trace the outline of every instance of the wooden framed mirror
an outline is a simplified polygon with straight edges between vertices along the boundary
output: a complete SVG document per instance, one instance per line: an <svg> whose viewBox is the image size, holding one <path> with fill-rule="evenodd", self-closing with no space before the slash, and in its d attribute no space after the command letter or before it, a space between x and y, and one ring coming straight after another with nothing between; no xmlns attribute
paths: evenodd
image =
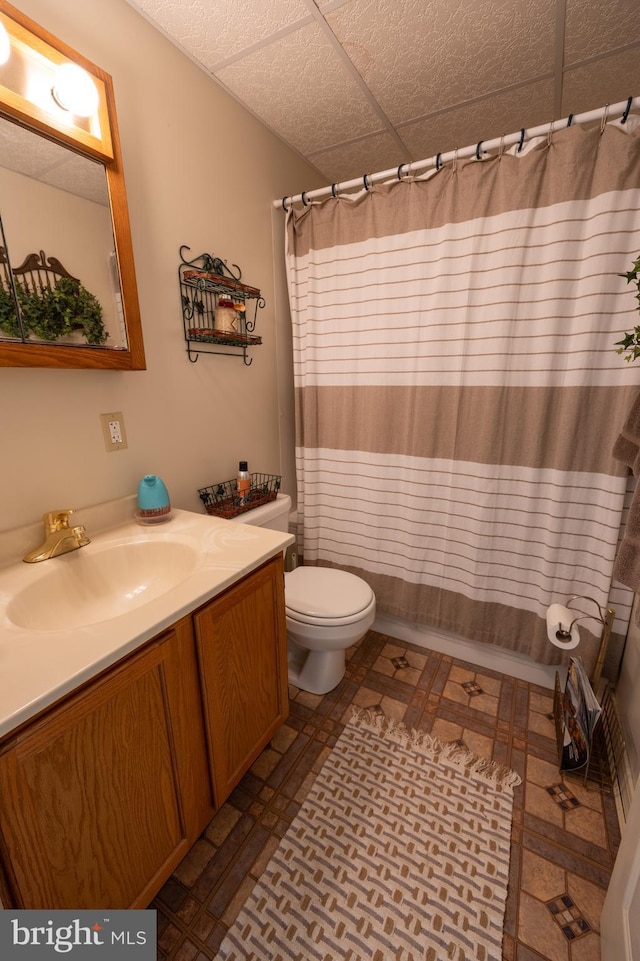
<svg viewBox="0 0 640 961"><path fill-rule="evenodd" d="M40 27L4 0L0 0L0 204L2 263L8 262L0 276L9 277L20 323L0 329L0 366L138 370L146 368L127 202L111 76ZM65 292L64 284L80 293L100 315L99 333L87 338L88 325L68 323L63 334L52 324L30 322L35 299L38 314L42 312L43 291L59 300ZM57 79L60 66L82 68L95 101L86 108L68 103ZM43 266L44 273L25 274L25 264ZM3 39L8 58L2 62ZM60 275L65 277L63 286L56 288ZM78 87L74 77L72 92Z"/></svg>

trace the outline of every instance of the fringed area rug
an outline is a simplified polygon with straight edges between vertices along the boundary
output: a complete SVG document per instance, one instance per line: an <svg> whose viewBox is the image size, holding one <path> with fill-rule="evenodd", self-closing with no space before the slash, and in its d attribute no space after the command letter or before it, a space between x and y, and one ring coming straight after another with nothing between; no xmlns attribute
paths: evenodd
<svg viewBox="0 0 640 961"><path fill-rule="evenodd" d="M444 745L428 736L367 712L355 711L319 774L302 807L219 949L218 961L339 961L501 961L502 928L508 880L513 787L521 781L518 774L476 757L454 745Z"/></svg>

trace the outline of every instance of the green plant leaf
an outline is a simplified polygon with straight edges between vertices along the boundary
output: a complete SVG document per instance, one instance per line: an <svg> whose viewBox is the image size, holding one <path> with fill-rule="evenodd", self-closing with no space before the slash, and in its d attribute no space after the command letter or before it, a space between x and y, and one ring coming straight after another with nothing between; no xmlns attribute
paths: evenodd
<svg viewBox="0 0 640 961"><path fill-rule="evenodd" d="M640 324L634 328L632 332L627 332L622 339L614 343L614 347L616 347L616 353L623 355L626 362L634 362L640 355ZM628 283L634 282L638 290L634 298L639 302L636 309L640 311L640 256L637 257L630 271L617 275L626 279Z"/></svg>
<svg viewBox="0 0 640 961"><path fill-rule="evenodd" d="M96 297L92 294L78 281L71 278L60 277L54 287L43 287L40 291L31 289L26 282L15 281L16 294L25 335L34 334L39 340L56 341L79 329L89 345L103 345L109 337L104 326L102 308ZM0 286L0 328L12 336L20 336L20 327L12 297Z"/></svg>

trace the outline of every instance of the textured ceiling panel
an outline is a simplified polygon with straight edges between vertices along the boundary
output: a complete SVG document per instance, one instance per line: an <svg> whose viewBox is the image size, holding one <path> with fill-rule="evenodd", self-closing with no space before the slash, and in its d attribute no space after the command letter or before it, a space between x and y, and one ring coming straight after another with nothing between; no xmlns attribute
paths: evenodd
<svg viewBox="0 0 640 961"><path fill-rule="evenodd" d="M640 43L640 21L638 0L602 0L598 4L592 0L566 0L565 66L610 52L623 47L630 43Z"/></svg>
<svg viewBox="0 0 640 961"><path fill-rule="evenodd" d="M489 140L512 133L524 126L531 128L548 122L553 119L553 80L544 80L496 96L479 104L469 104L401 128L402 136L414 157L424 159L484 140Z"/></svg>
<svg viewBox="0 0 640 961"><path fill-rule="evenodd" d="M326 16L328 22L380 105L393 123L400 123L550 71L553 65L554 23L554 0L494 0L490 3L467 0L450 3L425 4L424 0L399 3L395 0L354 0Z"/></svg>
<svg viewBox="0 0 640 961"><path fill-rule="evenodd" d="M297 31L294 40L287 36L218 71L217 78L285 140L304 153L380 129L381 124L358 86L316 24L312 24Z"/></svg>
<svg viewBox="0 0 640 961"><path fill-rule="evenodd" d="M640 18L637 0L241 0L127 0L243 103L277 135L308 159L327 183L340 182L487 140L615 103L640 94Z"/></svg>
<svg viewBox="0 0 640 961"><path fill-rule="evenodd" d="M378 134L363 140L344 145L313 155L312 159L315 166L324 176L329 184L353 179L357 176L397 167L405 159L399 155L397 144L394 139L387 134Z"/></svg>
<svg viewBox="0 0 640 961"><path fill-rule="evenodd" d="M68 151L55 143L37 135L26 129L3 119L0 123L0 142L2 146L2 166L14 170L28 177L39 179L58 164L63 162Z"/></svg>
<svg viewBox="0 0 640 961"><path fill-rule="evenodd" d="M308 18L309 11L303 0L254 0L248 3L239 3L235 0L136 0L136 7L205 66L209 68L257 42L261 41L303 18Z"/></svg>
<svg viewBox="0 0 640 961"><path fill-rule="evenodd" d="M599 106L620 102L640 93L640 51L634 49L567 71L564 78L563 95L563 114L584 112Z"/></svg>
<svg viewBox="0 0 640 961"><path fill-rule="evenodd" d="M3 167L105 206L109 206L109 201L105 174L103 165L80 156L54 142L38 136L29 130L5 120L0 120L0 149Z"/></svg>
<svg viewBox="0 0 640 961"><path fill-rule="evenodd" d="M90 162L87 158L76 155L65 159L65 163L54 168L46 174L40 177L42 181L50 185L75 194L102 206L109 207L109 198L104 168L102 164Z"/></svg>

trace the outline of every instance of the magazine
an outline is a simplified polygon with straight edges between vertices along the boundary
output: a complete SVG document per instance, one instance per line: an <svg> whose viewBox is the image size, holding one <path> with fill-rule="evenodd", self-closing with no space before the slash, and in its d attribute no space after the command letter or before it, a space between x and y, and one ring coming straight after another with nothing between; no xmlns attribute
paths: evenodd
<svg viewBox="0 0 640 961"><path fill-rule="evenodd" d="M576 770L583 767L588 763L593 735L601 713L601 708L596 698L580 658L570 657L565 688L562 700L563 720L563 742L561 764L560 770Z"/></svg>

